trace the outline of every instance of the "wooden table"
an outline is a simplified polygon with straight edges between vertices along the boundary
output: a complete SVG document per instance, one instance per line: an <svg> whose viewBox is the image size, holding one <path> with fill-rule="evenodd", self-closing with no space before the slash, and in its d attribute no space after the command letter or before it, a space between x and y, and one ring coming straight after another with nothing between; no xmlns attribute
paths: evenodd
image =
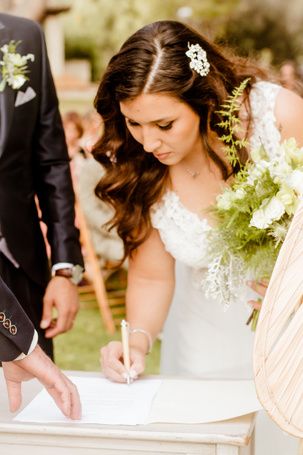
<svg viewBox="0 0 303 455"><path fill-rule="evenodd" d="M205 424L153 424L132 426L77 424L51 424L17 423L12 420L13 416L9 412L3 375L1 369L0 374L0 455L88 455L92 454L107 455L179 455L253 455L253 446L252 437L254 425L255 415L251 414L235 419L220 422ZM23 385L24 406L28 403L41 388L37 381L33 380ZM94 376L94 373L74 372L68 372L78 376Z"/></svg>

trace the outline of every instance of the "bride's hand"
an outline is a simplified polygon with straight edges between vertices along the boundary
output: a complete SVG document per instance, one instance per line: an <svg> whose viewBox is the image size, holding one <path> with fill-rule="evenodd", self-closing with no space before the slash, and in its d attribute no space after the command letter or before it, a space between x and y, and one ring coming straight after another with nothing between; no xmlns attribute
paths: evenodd
<svg viewBox="0 0 303 455"><path fill-rule="evenodd" d="M250 287L263 298L265 295L268 285L269 281L265 279L261 279L263 280L255 281L250 281L246 284ZM251 300L248 302L254 309L259 310L260 310L261 306L261 299L257 299L259 300Z"/></svg>
<svg viewBox="0 0 303 455"><path fill-rule="evenodd" d="M131 367L129 373L126 369L123 363L123 354L122 343L119 341L112 341L105 346L101 348L100 353L100 358L102 370L105 376L109 379L115 382L124 383L127 381L127 372L130 376L131 380L135 380L145 369L145 354L141 350L134 348L130 347L130 357Z"/></svg>

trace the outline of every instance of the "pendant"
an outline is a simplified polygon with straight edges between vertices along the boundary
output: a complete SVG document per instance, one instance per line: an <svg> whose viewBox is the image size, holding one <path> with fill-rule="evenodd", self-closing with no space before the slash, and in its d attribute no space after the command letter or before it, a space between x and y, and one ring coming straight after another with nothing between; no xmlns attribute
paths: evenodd
<svg viewBox="0 0 303 455"><path fill-rule="evenodd" d="M186 169L187 173L194 179L200 175L200 172L196 171L192 171L191 169L187 168Z"/></svg>

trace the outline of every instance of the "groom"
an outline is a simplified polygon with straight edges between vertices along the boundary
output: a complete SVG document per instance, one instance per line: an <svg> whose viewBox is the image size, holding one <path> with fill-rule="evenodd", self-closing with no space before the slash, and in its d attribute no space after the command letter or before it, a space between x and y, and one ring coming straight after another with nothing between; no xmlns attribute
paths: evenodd
<svg viewBox="0 0 303 455"><path fill-rule="evenodd" d="M12 291L33 323L39 335L39 344L49 356L53 357L53 351L51 338L71 328L78 309L78 295L76 286L80 279L83 266L78 231L74 225L74 200L68 158L57 98L50 69L43 34L38 24L29 20L0 13L0 276ZM51 249L52 277L50 281L50 274L44 239L41 231L36 201L41 209L41 218L47 226L47 237ZM23 57L23 66L18 66L18 62ZM53 319L54 308L57 318Z"/></svg>

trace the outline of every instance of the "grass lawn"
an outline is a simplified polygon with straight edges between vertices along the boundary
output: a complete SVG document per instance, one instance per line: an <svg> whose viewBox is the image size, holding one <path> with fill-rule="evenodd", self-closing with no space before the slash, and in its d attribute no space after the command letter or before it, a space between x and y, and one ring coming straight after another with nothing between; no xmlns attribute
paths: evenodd
<svg viewBox="0 0 303 455"><path fill-rule="evenodd" d="M114 339L120 339L119 331L113 336L106 333L96 302L88 303L82 301L81 307L72 330L65 334L58 336L55 340L55 354L56 362L60 368L67 370L74 370L97 371L100 369L99 358L99 348ZM146 373L151 374L155 374L159 372L159 354L160 342L156 340L151 354L146 357L147 366Z"/></svg>

